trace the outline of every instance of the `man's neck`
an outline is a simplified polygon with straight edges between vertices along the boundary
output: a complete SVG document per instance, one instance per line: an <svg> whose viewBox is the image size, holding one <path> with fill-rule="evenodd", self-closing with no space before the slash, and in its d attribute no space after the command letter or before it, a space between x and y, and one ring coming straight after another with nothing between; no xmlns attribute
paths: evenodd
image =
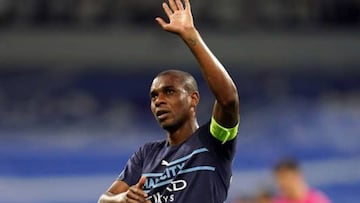
<svg viewBox="0 0 360 203"><path fill-rule="evenodd" d="M299 201L300 200L304 200L306 198L309 191L309 189L306 183L302 183L298 186L297 190L293 191L293 194L289 197L290 199Z"/></svg>
<svg viewBox="0 0 360 203"><path fill-rule="evenodd" d="M197 120L193 120L195 121L185 123L185 124L180 127L180 128L173 132L169 132L167 133L169 145L171 146L175 146L180 144L187 140L188 138L192 136L192 135L199 127Z"/></svg>

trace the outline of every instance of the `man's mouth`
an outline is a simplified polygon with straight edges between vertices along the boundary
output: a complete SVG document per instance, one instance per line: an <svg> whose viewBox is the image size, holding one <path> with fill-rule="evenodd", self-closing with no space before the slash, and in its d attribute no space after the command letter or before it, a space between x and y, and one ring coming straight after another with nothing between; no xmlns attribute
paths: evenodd
<svg viewBox="0 0 360 203"><path fill-rule="evenodd" d="M169 111L165 110L160 110L156 112L156 117L160 120L162 120L166 118L169 113Z"/></svg>

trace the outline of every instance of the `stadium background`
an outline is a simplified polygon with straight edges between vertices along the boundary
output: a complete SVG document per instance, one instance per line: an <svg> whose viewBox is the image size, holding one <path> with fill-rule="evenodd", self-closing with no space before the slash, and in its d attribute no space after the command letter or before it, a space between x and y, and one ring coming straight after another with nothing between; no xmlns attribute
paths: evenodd
<svg viewBox="0 0 360 203"><path fill-rule="evenodd" d="M196 62L186 48L178 38L162 31L154 22L154 16L163 15L160 6L161 1L77 0L0 0L0 202L15 203L85 203L96 202L98 197L118 175L129 157L139 146L147 141L164 138L164 133L156 124L149 109L148 89L153 77L158 71L168 68L182 68L194 74L200 83L201 99L199 118L202 124L209 118L213 99L199 73ZM238 148L234 165L234 176L228 202L239 196L251 196L264 189L274 189L271 168L277 159L287 156L295 156L302 162L307 179L311 184L327 193L333 202L350 203L360 202L360 54L360 2L356 0L238 0L208 1L192 0L195 21L208 44L228 69L238 86L242 104Z"/></svg>

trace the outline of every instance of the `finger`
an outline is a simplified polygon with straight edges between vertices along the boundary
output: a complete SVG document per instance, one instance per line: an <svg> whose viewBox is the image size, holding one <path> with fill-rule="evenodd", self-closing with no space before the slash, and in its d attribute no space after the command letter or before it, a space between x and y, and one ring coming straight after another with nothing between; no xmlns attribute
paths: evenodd
<svg viewBox="0 0 360 203"><path fill-rule="evenodd" d="M175 1L177 6L179 9L180 10L184 10L184 7L182 2L180 1L182 0L177 0Z"/></svg>
<svg viewBox="0 0 360 203"><path fill-rule="evenodd" d="M170 17L173 13L173 12L169 7L167 3L164 3L162 4L164 11L169 18L170 18Z"/></svg>
<svg viewBox="0 0 360 203"><path fill-rule="evenodd" d="M162 19L162 18L159 17L155 18L155 19L160 26L161 26L164 30L167 23Z"/></svg>
<svg viewBox="0 0 360 203"><path fill-rule="evenodd" d="M129 193L128 191L126 198L127 198L126 201L129 202L137 202L135 203L141 202L145 202L146 200L145 198L137 194L132 192L131 190Z"/></svg>
<svg viewBox="0 0 360 203"><path fill-rule="evenodd" d="M185 8L187 10L191 10L190 0L184 0Z"/></svg>
<svg viewBox="0 0 360 203"><path fill-rule="evenodd" d="M174 13L176 10L179 10L174 0L169 0L169 3L170 7Z"/></svg>
<svg viewBox="0 0 360 203"><path fill-rule="evenodd" d="M146 176L142 176L139 180L137 184L137 188L142 189L146 181Z"/></svg>
<svg viewBox="0 0 360 203"><path fill-rule="evenodd" d="M125 203L139 203L139 201L137 200L126 198Z"/></svg>
<svg viewBox="0 0 360 203"><path fill-rule="evenodd" d="M138 196L140 196L144 198L145 197L146 198L148 196L147 193L146 193L141 189L135 187L131 187L129 188L130 192L131 192Z"/></svg>
<svg viewBox="0 0 360 203"><path fill-rule="evenodd" d="M143 201L132 199L127 198L125 201L127 203L134 203L145 202Z"/></svg>

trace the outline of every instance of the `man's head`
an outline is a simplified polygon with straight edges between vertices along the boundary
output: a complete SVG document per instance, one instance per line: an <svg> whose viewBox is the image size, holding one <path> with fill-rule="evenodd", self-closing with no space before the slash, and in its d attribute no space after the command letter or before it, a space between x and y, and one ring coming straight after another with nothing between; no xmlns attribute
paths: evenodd
<svg viewBox="0 0 360 203"><path fill-rule="evenodd" d="M299 198L299 195L303 193L304 190L306 190L306 186L305 181L300 168L296 160L289 158L282 160L275 165L274 169L274 173L277 184L279 189L282 194L289 198Z"/></svg>
<svg viewBox="0 0 360 203"><path fill-rule="evenodd" d="M151 105L151 109L156 119L159 123L162 128L170 132L175 131L187 122L192 122L196 120L195 115L196 107L199 101L198 87L196 82L192 75L186 72L181 71L177 70L168 70L160 73L155 77L152 83L150 90Z"/></svg>

